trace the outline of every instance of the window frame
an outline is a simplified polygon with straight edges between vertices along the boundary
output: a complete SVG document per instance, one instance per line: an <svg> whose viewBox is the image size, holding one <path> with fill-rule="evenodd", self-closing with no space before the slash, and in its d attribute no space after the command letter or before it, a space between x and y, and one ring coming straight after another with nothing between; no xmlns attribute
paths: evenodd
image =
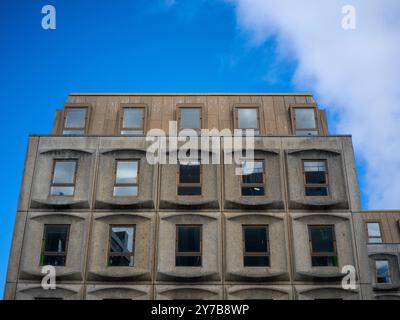
<svg viewBox="0 0 400 320"><path fill-rule="evenodd" d="M369 220L365 221L367 237L367 244L380 244L385 243L382 231L382 228L381 221L377 220ZM380 236L380 237L373 236L369 236L368 225L370 223L377 223L379 228ZM370 242L369 239L371 238L380 238L381 240L382 241L378 243L376 242Z"/></svg>
<svg viewBox="0 0 400 320"><path fill-rule="evenodd" d="M175 227L176 234L175 239L175 267L179 268L180 267L194 267L198 268L203 266L203 225L201 224L176 224ZM199 247L200 251L198 252L180 252L178 251L179 245L179 233L178 231L179 227L196 227L200 229L200 240ZM201 261L200 265L196 266L177 266L176 263L176 257L179 257L177 256L188 257L196 257L200 256Z"/></svg>
<svg viewBox="0 0 400 320"><path fill-rule="evenodd" d="M64 107L62 115L62 119L61 134L64 135L68 136L73 135L82 135L80 134L64 134L64 131L68 130L71 131L78 130L82 130L84 131L83 135L85 135L88 133L90 117L91 107L91 105L87 104L65 104ZM86 109L85 118L85 122L84 127L80 128L67 128L65 127L68 114L68 110L70 110L71 109Z"/></svg>
<svg viewBox="0 0 400 320"><path fill-rule="evenodd" d="M42 241L42 245L40 258L39 263L40 267L45 265L41 262L44 261L44 256L65 256L65 264L62 266L56 266L59 267L65 267L67 264L67 257L68 253L69 241L71 225L69 224L44 224L43 228ZM46 231L49 226L54 227L66 227L67 229L65 244L65 251L61 253L56 252L46 251L45 250L47 235Z"/></svg>
<svg viewBox="0 0 400 320"><path fill-rule="evenodd" d="M252 225L248 224L243 224L242 227L242 231L243 261L243 266L246 267L262 267L266 268L271 266L271 259L270 244L269 229L269 225L267 224L256 224ZM265 227L266 231L266 238L267 250L264 254L264 252L246 252L245 231L246 228L259 228L261 227ZM266 266L247 266L244 264L245 258L246 256L257 257L268 257L268 265Z"/></svg>
<svg viewBox="0 0 400 320"><path fill-rule="evenodd" d="M119 116L118 123L118 135L123 136L134 137L138 137L145 136L147 131L147 117L148 119L147 113L148 108L147 104L139 104L125 103L121 103L120 106ZM142 120L142 127L140 128L125 128L123 127L124 113L125 109L143 109ZM135 132L140 131L141 128L143 132L143 133L135 135L123 134L120 132L125 131L130 131Z"/></svg>
<svg viewBox="0 0 400 320"><path fill-rule="evenodd" d="M381 259L376 259L374 260L375 274L375 283L379 285L389 285L393 283L392 273L390 260L388 259L384 259L385 258ZM386 261L388 266L388 274L389 282L378 282L378 270L376 264L379 261Z"/></svg>
<svg viewBox="0 0 400 320"><path fill-rule="evenodd" d="M179 197L202 197L203 195L203 186L202 188L203 180L202 176L203 174L203 166L201 162L201 160L196 159L190 160L182 160L185 161L197 161L199 162L200 172L200 179L199 183L180 183L180 172L181 160L178 160L176 178L176 184L177 186L176 191L176 195ZM201 194L199 195L179 195L178 193L179 187L200 187Z"/></svg>
<svg viewBox="0 0 400 320"><path fill-rule="evenodd" d="M189 129L194 130L199 133L201 133L201 131L204 127L204 105L200 104L178 104L176 110L176 117L178 133L183 130L187 130ZM181 113L182 109L200 109L200 128L196 129L197 128L185 128L181 127Z"/></svg>
<svg viewBox="0 0 400 320"><path fill-rule="evenodd" d="M139 158L116 158L114 161L114 169L113 173L114 177L113 178L114 182L112 192L112 196L115 197L119 198L126 197L138 197L140 192L139 188L140 160ZM137 182L136 184L128 183L117 183L117 176L118 162L131 162L136 160L137 164ZM114 191L115 187L136 187L137 189L137 193L136 195L122 196L114 195Z"/></svg>
<svg viewBox="0 0 400 320"><path fill-rule="evenodd" d="M243 180L244 175L241 175L239 179L240 179L240 191L241 197L258 197L260 196L248 195L243 195L242 193L242 189L248 187L246 188L253 187L263 187L264 189L264 195L261 196L266 196L265 188L266 184L266 166L265 164L266 162L264 158L263 159L259 158L255 158L254 160L250 160L248 161L258 162L262 162L263 166L262 179L263 179L262 183L244 183Z"/></svg>
<svg viewBox="0 0 400 320"><path fill-rule="evenodd" d="M330 192L329 183L330 183L329 178L329 172L328 163L327 159L302 159L302 169L303 179L304 189L304 193L306 197L326 197L330 196ZM325 164L325 180L326 180L325 184L314 183L308 184L306 179L305 162L324 162ZM327 191L327 195L306 195L306 188L308 187L313 188L321 188L325 187Z"/></svg>
<svg viewBox="0 0 400 320"><path fill-rule="evenodd" d="M77 175L78 171L78 167L79 159L75 158L54 158L53 161L51 176L49 192L49 196L54 197L73 197L75 196L76 186ZM73 183L54 183L54 177L56 165L57 162L71 162L74 161L75 163L75 167ZM55 195L51 193L52 187L73 187L73 191L72 195Z"/></svg>
<svg viewBox="0 0 400 320"><path fill-rule="evenodd" d="M257 114L258 134L254 134L257 136L258 135L259 136L263 134L262 123L261 119L262 119L261 111L261 106L258 104L253 104L255 105L249 104L235 104L233 107L233 123L234 129L239 129L243 130L243 133L245 133L245 130L254 130L257 128L240 128L238 127L239 121L239 114L238 110L241 109L255 109L257 110Z"/></svg>
<svg viewBox="0 0 400 320"><path fill-rule="evenodd" d="M137 227L136 229L136 224L109 224L109 233L108 242L107 259L106 263L107 267L127 267L131 268L135 267L135 253L136 237ZM132 240L133 242L132 247L132 251L131 253L121 252L122 253L115 252L111 252L112 231L112 228L133 228L134 235ZM133 258L133 265L131 266L112 266L109 264L109 260L111 256L123 256L121 257L128 256L132 256Z"/></svg>
<svg viewBox="0 0 400 320"><path fill-rule="evenodd" d="M321 267L336 267L336 269L339 265L337 246L336 236L335 225L333 224L324 225L322 224L316 224L318 225L310 224L312 225L307 225L308 231L309 242L309 246L311 262L311 266L314 267L320 268ZM332 252L313 252L311 229L316 228L320 228L322 227L326 228L328 227L332 228L332 236L333 234L332 242L334 251ZM314 257L336 257L336 266L313 266L312 263L312 258Z"/></svg>
<svg viewBox="0 0 400 320"><path fill-rule="evenodd" d="M290 117L291 121L292 133L293 135L298 136L296 133L298 131L315 131L318 133L314 136L319 136L321 133L320 127L318 119L318 108L316 104L295 104L290 106ZM316 124L315 128L297 128L296 125L296 109L313 109L314 113L315 124ZM306 137L310 135L308 135L304 136Z"/></svg>

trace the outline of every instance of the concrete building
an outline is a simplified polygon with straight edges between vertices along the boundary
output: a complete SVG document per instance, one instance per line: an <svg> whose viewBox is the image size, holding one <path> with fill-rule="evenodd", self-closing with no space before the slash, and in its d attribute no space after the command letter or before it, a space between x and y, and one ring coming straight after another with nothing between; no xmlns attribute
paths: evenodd
<svg viewBox="0 0 400 320"><path fill-rule="evenodd" d="M351 137L347 135L330 135L324 110L319 109L311 94L71 94L62 110L57 111L51 135L30 135L10 257L5 294L6 299L235 299L373 299L378 288L370 268L372 252L367 243L366 215L361 211L356 171ZM224 161L220 164L205 164L193 159L172 164L150 164L146 158L146 150L151 144L144 136L149 130L158 128L168 132L171 120L178 121L178 130L193 129L255 129L255 158L249 175L235 175L235 165L226 163L225 159L233 151L221 142L220 149ZM45 290L41 287L43 265L55 265L57 289ZM348 290L342 287L343 266L354 266L357 287ZM396 275L392 278L398 281L398 250ZM396 255L387 253L392 261ZM390 296L399 297L398 290Z"/></svg>

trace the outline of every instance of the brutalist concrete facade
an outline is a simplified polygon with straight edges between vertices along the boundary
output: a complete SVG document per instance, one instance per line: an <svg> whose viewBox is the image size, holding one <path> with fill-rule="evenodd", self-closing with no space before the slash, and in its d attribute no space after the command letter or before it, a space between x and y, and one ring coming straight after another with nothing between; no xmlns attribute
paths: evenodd
<svg viewBox="0 0 400 320"><path fill-rule="evenodd" d="M58 111L52 135L30 135L9 263L5 295L5 299L30 299L52 297L67 299L298 299L374 299L366 241L366 231L361 212L358 186L351 137L329 135L323 111L318 109L319 135L303 137L293 135L290 112L293 105L317 107L311 95L255 94L116 94L112 95L81 94L70 96L66 106L90 106L89 124L85 135L64 137L61 133L63 111ZM167 120L174 120L174 106L198 104L204 109L203 128L232 128L233 108L238 105L260 106L260 136L255 137L255 155L266 162L265 197L240 196L240 176L234 175L234 164L204 164L202 171L202 195L194 197L176 195L176 164L149 164L146 159L146 150L151 143L144 138L118 135L118 121L121 104L146 106L146 131L152 128L167 128ZM40 260L44 224L69 224L70 228L66 266L56 268L56 290L43 290ZM133 267L108 267L106 263L108 251L109 225L132 224L136 225L135 246L135 262ZM202 263L200 267L175 267L175 226L180 224L202 225ZM244 267L243 262L243 243L241 225L268 225L269 231L271 263L269 267ZM312 267L308 230L310 225L335 225L338 265L334 267ZM114 159L139 159L140 167L138 179L139 192L137 197L112 197ZM78 161L74 197L49 196L53 159L72 158ZM305 196L302 172L302 159L326 159L329 170L329 196ZM353 265L356 271L356 289L342 288L342 266ZM221 155L231 152L221 144Z"/></svg>

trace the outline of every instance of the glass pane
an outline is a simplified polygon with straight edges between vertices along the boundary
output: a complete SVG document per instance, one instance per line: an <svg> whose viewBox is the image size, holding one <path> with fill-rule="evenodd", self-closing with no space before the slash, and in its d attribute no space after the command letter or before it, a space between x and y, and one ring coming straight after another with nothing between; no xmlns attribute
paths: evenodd
<svg viewBox="0 0 400 320"><path fill-rule="evenodd" d="M187 164L183 164L181 161L180 165L179 176L179 182L182 183L200 183L200 164L195 162L190 162Z"/></svg>
<svg viewBox="0 0 400 320"><path fill-rule="evenodd" d="M376 262L375 260L377 278L377 282L380 283L390 283L391 281L390 277L389 262L386 260L377 260Z"/></svg>
<svg viewBox="0 0 400 320"><path fill-rule="evenodd" d="M380 231L380 227L379 223L367 223L368 232L368 236L371 237L380 237L381 235Z"/></svg>
<svg viewBox="0 0 400 320"><path fill-rule="evenodd" d="M53 182L53 184L70 184L74 183L75 170L76 166L76 161L56 161L54 169Z"/></svg>
<svg viewBox="0 0 400 320"><path fill-rule="evenodd" d="M264 173L263 165L263 161L245 161L242 168L243 172L243 177L242 175L243 182L248 184L251 183L263 183L263 171Z"/></svg>
<svg viewBox="0 0 400 320"><path fill-rule="evenodd" d="M201 227L199 226L178 226L178 235L177 233L178 239L178 252L200 252L200 241Z"/></svg>
<svg viewBox="0 0 400 320"><path fill-rule="evenodd" d="M59 186L55 186L57 187L52 186L50 190L50 194L54 196L73 196L74 192L74 187L72 186L64 186L66 187Z"/></svg>
<svg viewBox="0 0 400 320"><path fill-rule="evenodd" d="M268 252L267 241L267 227L263 226L258 226L260 227L243 227L244 229L245 245L245 252L264 252L264 253Z"/></svg>
<svg viewBox="0 0 400 320"><path fill-rule="evenodd" d="M123 127L124 129L131 128L139 128L139 129L143 127L143 117L144 109L142 108L126 108L124 109L123 122Z"/></svg>
<svg viewBox="0 0 400 320"><path fill-rule="evenodd" d="M201 118L200 120L201 114L201 109L199 108L181 108L180 111L180 128L184 128L201 129Z"/></svg>
<svg viewBox="0 0 400 320"><path fill-rule="evenodd" d="M295 116L296 128L299 129L311 129L316 128L315 117L314 109L312 108L295 108Z"/></svg>
<svg viewBox="0 0 400 320"><path fill-rule="evenodd" d="M66 260L66 256L59 256L45 255L43 258L42 265L62 266L65 266Z"/></svg>
<svg viewBox="0 0 400 320"><path fill-rule="evenodd" d="M127 252L132 253L133 251L134 235L134 227L112 227L111 230L111 237L110 252L126 253Z"/></svg>
<svg viewBox="0 0 400 320"><path fill-rule="evenodd" d="M382 239L378 237L373 237L368 239L368 243L382 243Z"/></svg>
<svg viewBox="0 0 400 320"><path fill-rule="evenodd" d="M132 256L109 256L109 261L108 265L111 266L127 266L132 267L134 264L134 257Z"/></svg>
<svg viewBox="0 0 400 320"><path fill-rule="evenodd" d="M265 266L266 267L270 265L269 260L269 256L244 256L244 266L249 267L253 266L254 267L261 267Z"/></svg>
<svg viewBox="0 0 400 320"><path fill-rule="evenodd" d="M86 132L83 130L63 130L63 134L66 135L82 135Z"/></svg>
<svg viewBox="0 0 400 320"><path fill-rule="evenodd" d="M237 109L238 117L238 129L242 129L251 128L257 129L258 127L257 110L258 112L257 108L239 108Z"/></svg>
<svg viewBox="0 0 400 320"><path fill-rule="evenodd" d="M257 186L258 187L242 187L241 192L242 196L264 196L265 194L265 189L266 188Z"/></svg>
<svg viewBox="0 0 400 320"><path fill-rule="evenodd" d="M304 171L307 172L325 172L326 170L325 161L304 161Z"/></svg>
<svg viewBox="0 0 400 320"><path fill-rule="evenodd" d="M136 186L115 186L113 192L113 196L137 196L138 194L138 187Z"/></svg>
<svg viewBox="0 0 400 320"><path fill-rule="evenodd" d="M121 135L138 136L140 136L144 134L144 131L142 130L122 130L121 133Z"/></svg>
<svg viewBox="0 0 400 320"><path fill-rule="evenodd" d="M84 128L85 126L85 120L87 109L88 108L71 108L67 109L67 114L65 122L65 128Z"/></svg>
<svg viewBox="0 0 400 320"><path fill-rule="evenodd" d="M199 186L179 186L178 189L178 195L182 195L183 196L187 195L190 196L201 195L201 187Z"/></svg>
<svg viewBox="0 0 400 320"><path fill-rule="evenodd" d="M176 266L190 266L194 267L201 266L201 256L176 256Z"/></svg>
<svg viewBox="0 0 400 320"><path fill-rule="evenodd" d="M319 132L315 130L299 130L301 131L296 131L296 135L299 136L315 136L319 134Z"/></svg>
<svg viewBox="0 0 400 320"><path fill-rule="evenodd" d="M307 185L308 184L325 184L326 182L326 177L325 172L317 171L315 172L305 172L305 177Z"/></svg>
<svg viewBox="0 0 400 320"><path fill-rule="evenodd" d="M46 226L45 229L45 246L44 251L49 252L54 252L61 253L65 252L67 237L68 231L68 227L66 226Z"/></svg>
<svg viewBox="0 0 400 320"><path fill-rule="evenodd" d="M335 256L313 256L312 259L312 266L316 267L320 266L321 267L329 267L329 266L333 267L338 266L337 257Z"/></svg>
<svg viewBox="0 0 400 320"><path fill-rule="evenodd" d="M327 196L328 194L328 188L326 187L307 187L306 186L305 191L306 196Z"/></svg>
<svg viewBox="0 0 400 320"><path fill-rule="evenodd" d="M136 184L137 182L138 161L117 161L116 183L121 184Z"/></svg>
<svg viewBox="0 0 400 320"><path fill-rule="evenodd" d="M333 241L334 237L334 231L333 227L329 226L323 226L319 227L310 227L310 232L312 244L312 251L313 253L324 252L334 252L334 245Z"/></svg>

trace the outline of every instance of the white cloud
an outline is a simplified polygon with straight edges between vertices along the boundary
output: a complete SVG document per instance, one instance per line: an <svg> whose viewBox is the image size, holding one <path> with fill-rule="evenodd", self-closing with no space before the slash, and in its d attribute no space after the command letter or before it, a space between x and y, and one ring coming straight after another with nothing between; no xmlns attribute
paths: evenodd
<svg viewBox="0 0 400 320"><path fill-rule="evenodd" d="M331 112L337 114L339 121L336 125L335 133L352 133L357 154L365 160L366 166L365 189L369 199L368 208L385 209L400 209L400 15L400 0L352 0L347 1L331 0L327 1L315 0L227 0L235 7L239 27L250 36L252 43L257 44L266 40L272 35L277 35L280 49L279 54L291 54L299 61L294 80L298 88L310 88L317 94L319 106L325 107ZM345 30L341 28L342 7L349 4L356 8L357 18L357 30Z"/></svg>

